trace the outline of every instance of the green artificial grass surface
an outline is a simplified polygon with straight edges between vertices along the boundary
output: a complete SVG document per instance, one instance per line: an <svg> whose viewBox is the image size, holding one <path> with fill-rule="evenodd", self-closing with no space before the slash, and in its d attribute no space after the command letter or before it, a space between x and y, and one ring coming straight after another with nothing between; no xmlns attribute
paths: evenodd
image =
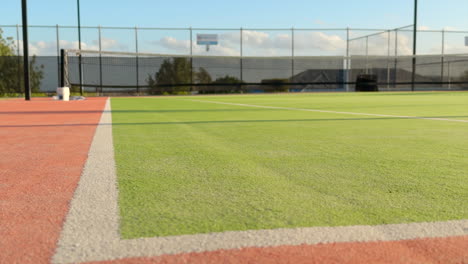
<svg viewBox="0 0 468 264"><path fill-rule="evenodd" d="M193 100L364 113L435 117L468 120L468 93L379 93L255 95L241 96L127 98L112 98L112 104L115 153L117 166L122 238L134 238L242 230L321 226L368 225L463 219L468 218L468 123L368 116L260 108L199 102Z"/></svg>

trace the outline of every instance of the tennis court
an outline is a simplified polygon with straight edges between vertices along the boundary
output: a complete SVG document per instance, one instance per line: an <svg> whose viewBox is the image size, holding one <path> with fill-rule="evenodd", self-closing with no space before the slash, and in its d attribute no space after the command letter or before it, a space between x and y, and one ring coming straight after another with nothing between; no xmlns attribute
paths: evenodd
<svg viewBox="0 0 468 264"><path fill-rule="evenodd" d="M363 225L442 221L468 218L467 202L468 184L466 180L468 163L468 111L468 93L462 92L427 93L336 93L136 98L112 98L113 135L118 179L121 237L132 238L233 231L300 227Z"/></svg>

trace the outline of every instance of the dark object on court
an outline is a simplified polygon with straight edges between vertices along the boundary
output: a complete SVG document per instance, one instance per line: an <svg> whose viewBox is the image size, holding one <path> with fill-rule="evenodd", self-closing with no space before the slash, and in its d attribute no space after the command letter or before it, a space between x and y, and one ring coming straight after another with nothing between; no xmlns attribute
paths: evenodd
<svg viewBox="0 0 468 264"><path fill-rule="evenodd" d="M366 91L364 92L371 91L378 91L377 79L377 75L371 74L361 74L357 76L355 91L357 92Z"/></svg>

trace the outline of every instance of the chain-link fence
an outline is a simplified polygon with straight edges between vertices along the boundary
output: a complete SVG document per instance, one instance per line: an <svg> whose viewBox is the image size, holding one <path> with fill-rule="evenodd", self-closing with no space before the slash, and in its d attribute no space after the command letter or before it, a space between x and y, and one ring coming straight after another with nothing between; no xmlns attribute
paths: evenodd
<svg viewBox="0 0 468 264"><path fill-rule="evenodd" d="M282 29L228 28L224 29L202 28L149 28L127 27L98 27L81 27L82 50L167 54L176 56L180 55L190 59L191 63L190 83L197 84L196 77L193 73L201 68L208 72L212 82L219 80L236 80L242 83L263 83L273 80L286 80L290 83L307 82L308 88L290 87L291 91L306 91L320 87L326 90L332 86L320 83L341 83L331 87L336 90L352 90L352 83L355 82L356 73L376 73L375 63L370 62L370 56L383 56L384 63L379 65L379 77L379 82L387 83L380 88L392 89L400 86L391 84L398 81L398 75L406 76L409 70L398 56L412 55L412 26L395 29L308 29L298 28ZM60 49L78 49L78 27L54 25L56 26L30 26L29 31L31 60L35 68L37 91L54 92L60 81ZM440 82L458 81L464 73L464 62L453 62L447 55L468 53L468 48L464 43L464 38L468 35L468 31L444 31L418 30L418 55L440 55L436 60L441 62L436 66L420 66L424 69L432 67L432 72L439 72ZM17 69L8 75L15 80L3 81L10 91L21 91L21 61L19 57L22 55L21 26L17 25L0 26L3 31L3 39L10 37L11 51L8 55L2 54L2 61L6 61ZM122 85L116 72L125 72L125 68L101 64L82 66L85 70L82 78L78 83L95 85L101 87L105 85ZM154 76L159 71L161 62L156 63L154 59L140 58L135 66L124 76L131 86L142 87L149 86L149 76ZM197 45L197 37L201 34L217 34L218 44L207 48L203 45ZM446 83L436 86L443 89L455 87ZM98 91L97 87L85 87L88 92ZM357 60L351 61L351 56L365 56ZM129 83L130 75L134 76Z"/></svg>

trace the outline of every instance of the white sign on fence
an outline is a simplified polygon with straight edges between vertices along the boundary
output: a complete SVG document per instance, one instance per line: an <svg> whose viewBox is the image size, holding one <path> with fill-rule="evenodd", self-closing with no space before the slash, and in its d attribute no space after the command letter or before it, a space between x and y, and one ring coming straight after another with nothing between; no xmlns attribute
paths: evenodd
<svg viewBox="0 0 468 264"><path fill-rule="evenodd" d="M197 44L200 45L217 45L218 43L218 35L216 34L197 34Z"/></svg>
<svg viewBox="0 0 468 264"><path fill-rule="evenodd" d="M206 45L206 51L210 51L209 50L210 45L218 45L218 35L216 34L197 34L197 45Z"/></svg>

